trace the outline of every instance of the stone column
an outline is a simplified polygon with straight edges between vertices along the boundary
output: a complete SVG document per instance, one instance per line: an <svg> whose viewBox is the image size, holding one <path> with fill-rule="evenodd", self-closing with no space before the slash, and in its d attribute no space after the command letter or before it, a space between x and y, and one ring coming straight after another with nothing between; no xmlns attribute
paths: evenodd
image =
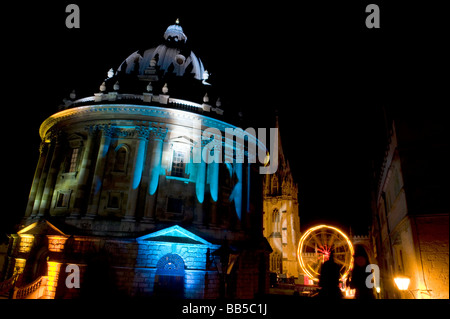
<svg viewBox="0 0 450 319"><path fill-rule="evenodd" d="M93 141L97 129L93 126L88 126L86 129L88 130L88 134L86 143L84 147L83 155L78 176L78 181L77 188L75 192L75 198L74 205L69 217L71 219L75 219L80 217L82 208L83 208L83 203L85 203L85 198L89 172L91 168L91 159L95 144Z"/></svg>
<svg viewBox="0 0 450 319"><path fill-rule="evenodd" d="M56 136L55 147L53 154L43 193L39 209L38 216L41 217L45 216L48 213L53 195L54 188L59 168L61 164L60 156L61 150L61 136Z"/></svg>
<svg viewBox="0 0 450 319"><path fill-rule="evenodd" d="M207 167L208 175L208 179L210 190L211 201L210 202L211 206L209 222L213 225L217 225L217 203L218 199L219 177L219 163L221 160L221 143L216 142L213 149L213 153L209 152L208 157L209 157L208 162L208 169Z"/></svg>
<svg viewBox="0 0 450 319"><path fill-rule="evenodd" d="M47 154L45 158L45 162L41 173L40 176L36 194L32 210L31 217L35 217L38 214L41 202L42 196L43 195L47 177L49 170L52 157L55 146L55 139L53 138L48 147L48 149Z"/></svg>
<svg viewBox="0 0 450 319"><path fill-rule="evenodd" d="M140 184L142 175L145 157L145 153L149 132L149 128L136 127L136 133L138 136L136 143L133 161L132 171L131 169L132 174L128 194L128 198L127 209L125 214L124 221L134 221L139 189Z"/></svg>
<svg viewBox="0 0 450 319"><path fill-rule="evenodd" d="M36 194L38 189L39 183L45 162L48 155L49 147L48 143L44 141L42 141L39 148L40 154L37 166L35 172L32 185L29 196L25 217L30 217L33 210L34 203L36 198Z"/></svg>
<svg viewBox="0 0 450 319"><path fill-rule="evenodd" d="M206 178L206 163L202 155L202 151L203 147L202 146L203 142L199 145L195 145L193 151L194 152L193 157L195 159L200 159L200 163L194 163L197 167L196 184L195 184L196 194L197 202L196 200L194 223L197 224L203 224L203 206L205 190ZM199 151L200 156L197 155Z"/></svg>
<svg viewBox="0 0 450 319"><path fill-rule="evenodd" d="M234 187L230 196L230 201L234 201L235 205L235 209L239 220L241 220L242 208L242 163L234 163L233 165L237 181Z"/></svg>
<svg viewBox="0 0 450 319"><path fill-rule="evenodd" d="M103 180L105 168L106 159L108 152L112 136L114 132L114 128L110 126L105 125L102 129L102 135L99 149L96 161L93 179L90 192L89 203L87 211L85 218L90 219L94 218L98 212L98 208Z"/></svg>
<svg viewBox="0 0 450 319"><path fill-rule="evenodd" d="M167 128L163 128L153 127L150 132L149 138L151 142L150 142L151 156L150 169L149 176L150 174L148 189L146 196L146 199L143 222L152 222L155 217L155 211L156 191L158 186L161 169L161 163L163 150L164 140L167 134L168 130Z"/></svg>

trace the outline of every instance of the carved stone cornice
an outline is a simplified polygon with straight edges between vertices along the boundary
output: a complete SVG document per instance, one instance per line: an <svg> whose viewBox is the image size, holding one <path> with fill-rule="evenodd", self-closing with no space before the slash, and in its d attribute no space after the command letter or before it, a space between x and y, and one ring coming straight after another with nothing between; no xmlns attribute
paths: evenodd
<svg viewBox="0 0 450 319"><path fill-rule="evenodd" d="M112 123L117 120L138 120L153 121L164 124L174 123L187 126L192 125L193 121L201 119L204 126L217 128L223 132L227 128L235 128L235 126L213 118L199 114L176 109L153 106L148 106L125 104L108 104L106 105L93 105L83 106L67 109L54 114L45 120L41 125L39 131L41 138L44 138L52 127L62 122L79 122L83 121L96 122L108 122Z"/></svg>

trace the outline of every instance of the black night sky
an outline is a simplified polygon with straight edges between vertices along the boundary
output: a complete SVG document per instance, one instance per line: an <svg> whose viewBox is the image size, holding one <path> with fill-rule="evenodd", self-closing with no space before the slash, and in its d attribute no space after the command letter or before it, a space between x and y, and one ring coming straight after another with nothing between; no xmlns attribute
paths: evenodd
<svg viewBox="0 0 450 319"><path fill-rule="evenodd" d="M115 2L61 1L57 3L41 2L24 5L18 3L8 5L3 14L14 16L2 29L3 83L3 118L7 139L3 145L2 167L7 168L5 200L11 203L3 214L8 216L1 232L9 232L12 224L23 216L38 156L39 135L38 130L42 121L57 111L57 106L75 88L78 98L95 94L110 68L116 69L125 58L140 48L146 49L160 44L164 30L178 18L192 48L211 74L211 79L221 92L223 109L229 114L242 112L248 127L269 127L274 125L275 109L279 114L283 147L299 187L301 230L320 221L332 223L361 234L366 233L370 222L370 190L373 185L371 167L379 165L384 151L384 129L382 107L410 111L432 96L423 86L429 83L436 63L429 55L435 48L432 32L437 26L429 21L417 18L417 8L392 4L378 1L278 2L263 1L254 6L241 6L235 3L210 1L208 5L192 2ZM378 3L381 11L381 29L366 29L365 24L367 3ZM67 29L65 8L71 2L80 6L81 29ZM431 8L422 8L420 14L428 18Z"/></svg>

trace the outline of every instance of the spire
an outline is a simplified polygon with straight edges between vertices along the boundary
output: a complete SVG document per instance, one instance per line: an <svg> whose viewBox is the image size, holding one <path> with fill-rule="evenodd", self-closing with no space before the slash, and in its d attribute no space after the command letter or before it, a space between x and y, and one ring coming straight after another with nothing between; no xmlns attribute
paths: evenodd
<svg viewBox="0 0 450 319"><path fill-rule="evenodd" d="M278 112L278 110L276 110L275 113L275 127L278 131L278 159L279 157L278 163L279 167L284 167L282 166L289 167L289 164L288 164L284 155L283 150L281 139L280 128Z"/></svg>

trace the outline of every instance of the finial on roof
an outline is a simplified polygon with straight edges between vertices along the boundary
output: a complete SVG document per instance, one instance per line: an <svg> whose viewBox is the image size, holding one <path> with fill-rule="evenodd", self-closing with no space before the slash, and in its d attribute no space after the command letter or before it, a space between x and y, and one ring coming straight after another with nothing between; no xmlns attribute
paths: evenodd
<svg viewBox="0 0 450 319"><path fill-rule="evenodd" d="M162 89L163 94L167 94L169 90L168 91L168 86L166 82Z"/></svg>
<svg viewBox="0 0 450 319"><path fill-rule="evenodd" d="M108 72L107 71L107 76L108 78L112 78L114 76L114 72L113 68L110 68Z"/></svg>
<svg viewBox="0 0 450 319"><path fill-rule="evenodd" d="M178 17L175 22L178 26L180 22Z"/></svg>

